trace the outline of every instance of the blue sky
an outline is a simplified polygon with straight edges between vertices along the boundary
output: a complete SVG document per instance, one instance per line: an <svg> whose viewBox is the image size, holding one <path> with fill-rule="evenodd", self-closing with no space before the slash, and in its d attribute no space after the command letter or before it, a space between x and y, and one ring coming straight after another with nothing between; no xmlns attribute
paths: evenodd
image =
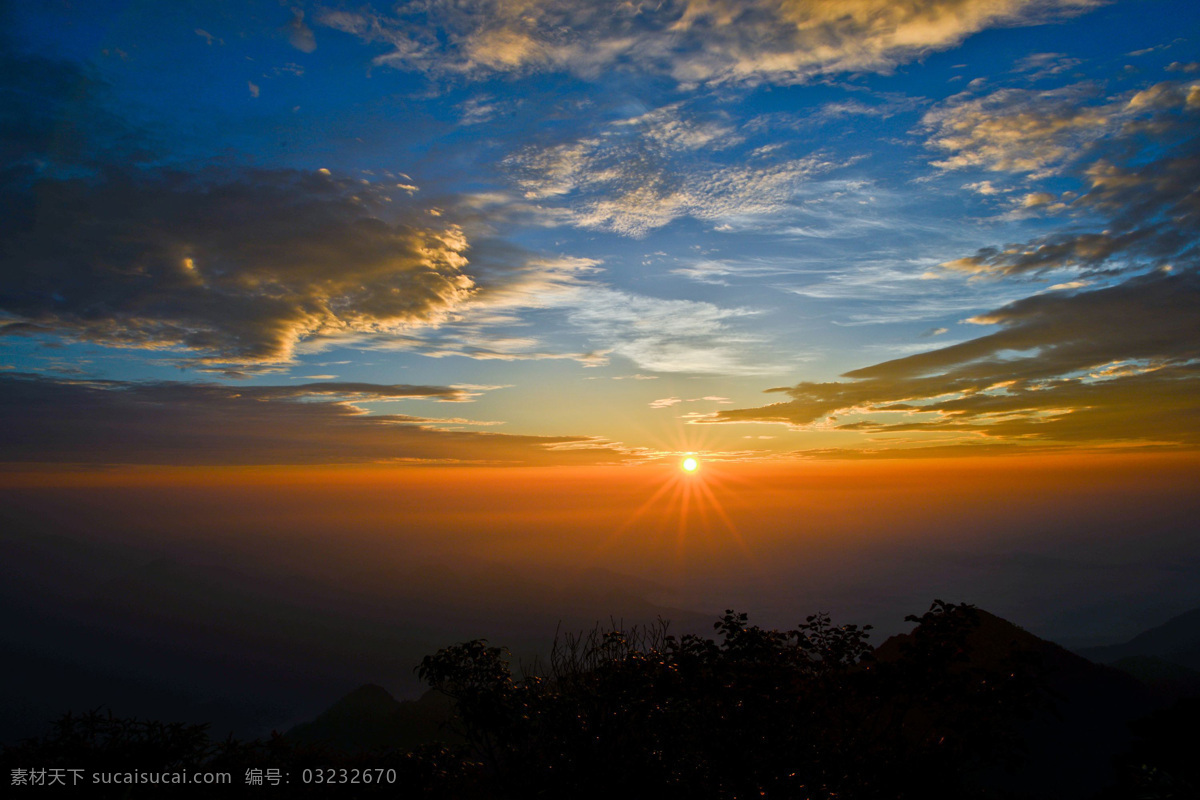
<svg viewBox="0 0 1200 800"><path fill-rule="evenodd" d="M5 460L91 460L98 442L105 460L191 462L195 453L131 446L78 433L156 407L123 441L151 440L207 414L282 439L301 427L328 442L327 459L490 463L631 462L694 450L729 459L1074 449L1195 449L1199 338L1200 14L1192 3L1071 0L934 0L916 3L687 0L603 5L565 0L391 3L14 3L3 8L4 194L9 208L0 263L0 359L10 421L78 446L12 448ZM231 436L204 457L236 464L287 457ZM337 439L348 424L395 439L381 449Z"/></svg>

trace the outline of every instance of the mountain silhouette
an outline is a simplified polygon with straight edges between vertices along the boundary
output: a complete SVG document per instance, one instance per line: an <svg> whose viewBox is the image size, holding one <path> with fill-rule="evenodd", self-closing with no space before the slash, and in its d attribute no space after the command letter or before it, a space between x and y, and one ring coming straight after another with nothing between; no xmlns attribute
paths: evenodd
<svg viewBox="0 0 1200 800"><path fill-rule="evenodd" d="M993 614L977 609L979 625L968 635L962 657L962 669L979 669L983 674L1024 669L1041 689L1042 698L1031 716L1017 724L1016 732L1024 755L1015 769L989 769L979 777L983 786L1014 796L1028 798L1090 798L1115 784L1118 778L1115 763L1134 746L1135 736L1130 724L1162 706L1162 700L1134 677L1120 670L1090 661ZM877 661L886 662L901 659L905 648L918 632L890 637L873 652Z"/></svg>

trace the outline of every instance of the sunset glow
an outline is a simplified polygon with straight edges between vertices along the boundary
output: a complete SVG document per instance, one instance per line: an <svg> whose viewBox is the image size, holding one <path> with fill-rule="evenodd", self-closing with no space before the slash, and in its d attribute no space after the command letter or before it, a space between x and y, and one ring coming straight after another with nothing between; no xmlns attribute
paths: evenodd
<svg viewBox="0 0 1200 800"><path fill-rule="evenodd" d="M1080 647L1115 644L1200 604L1200 4L1178 0L672 0L626 4L578 0L258 0L173 3L0 3L0 200L0 560L6 658L26 670L12 688L81 709L128 701L130 716L157 714L156 702L197 720L226 698L230 723L265 732L317 714L329 693L371 681L411 700L427 689L412 666L449 643L487 639L532 664L555 634L607 619L673 620L711 634L713 613L736 607L782 627L817 612L896 634L934 598L969 603ZM14 694L12 719L51 719Z"/></svg>

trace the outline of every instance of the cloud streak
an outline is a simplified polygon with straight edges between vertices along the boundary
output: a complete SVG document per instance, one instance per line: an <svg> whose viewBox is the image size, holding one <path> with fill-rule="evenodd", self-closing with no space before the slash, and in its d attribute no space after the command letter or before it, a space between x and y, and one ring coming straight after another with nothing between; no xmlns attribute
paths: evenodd
<svg viewBox="0 0 1200 800"><path fill-rule="evenodd" d="M988 336L846 373L847 382L807 383L771 390L789 395L791 400L759 408L722 411L713 417L716 422L761 421L879 433L913 431L965 433L993 443L1088 441L1095 443L1124 442L1200 444L1200 286L1200 276L1193 272L1174 275L1160 272L1138 277L1099 291L1037 295L1009 305L977 320L1002 327Z"/></svg>
<svg viewBox="0 0 1200 800"><path fill-rule="evenodd" d="M406 399L469 400L473 391L451 387L324 383L295 386L230 386L202 383L53 380L21 373L3 373L0 382L0 462L65 464L236 465L419 463L522 465L618 463L634 457L626 450L595 438L571 436L524 436L445 429L447 425L482 424L460 419L440 419L394 414L368 414L350 402Z"/></svg>

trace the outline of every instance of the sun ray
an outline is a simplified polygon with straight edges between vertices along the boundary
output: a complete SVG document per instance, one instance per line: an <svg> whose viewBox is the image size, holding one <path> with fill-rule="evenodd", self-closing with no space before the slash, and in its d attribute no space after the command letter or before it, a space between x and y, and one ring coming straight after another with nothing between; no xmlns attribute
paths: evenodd
<svg viewBox="0 0 1200 800"><path fill-rule="evenodd" d="M685 483L678 494L680 505L680 509L678 517L678 525L676 541L676 557L677 561L681 561L685 552L685 547L687 539L687 529L689 506L692 493L692 487Z"/></svg>
<svg viewBox="0 0 1200 800"><path fill-rule="evenodd" d="M724 524L726 529L736 542L743 553L749 557L750 553L745 541L732 520L726 512L718 497L707 484L699 483L697 488L707 501L706 508L711 508L713 512Z"/></svg>
<svg viewBox="0 0 1200 800"><path fill-rule="evenodd" d="M679 569L692 557L710 551L732 550L748 566L756 570L760 568L745 538L720 497L737 491L741 481L727 473L728 468L698 452L664 454L664 460L669 459L676 465L668 472L660 472L661 482L643 502L595 548L596 554L609 553L632 542L636 535L639 548L648 543L653 547L655 539L666 549L663 553ZM694 468L689 469L688 460L695 460Z"/></svg>

